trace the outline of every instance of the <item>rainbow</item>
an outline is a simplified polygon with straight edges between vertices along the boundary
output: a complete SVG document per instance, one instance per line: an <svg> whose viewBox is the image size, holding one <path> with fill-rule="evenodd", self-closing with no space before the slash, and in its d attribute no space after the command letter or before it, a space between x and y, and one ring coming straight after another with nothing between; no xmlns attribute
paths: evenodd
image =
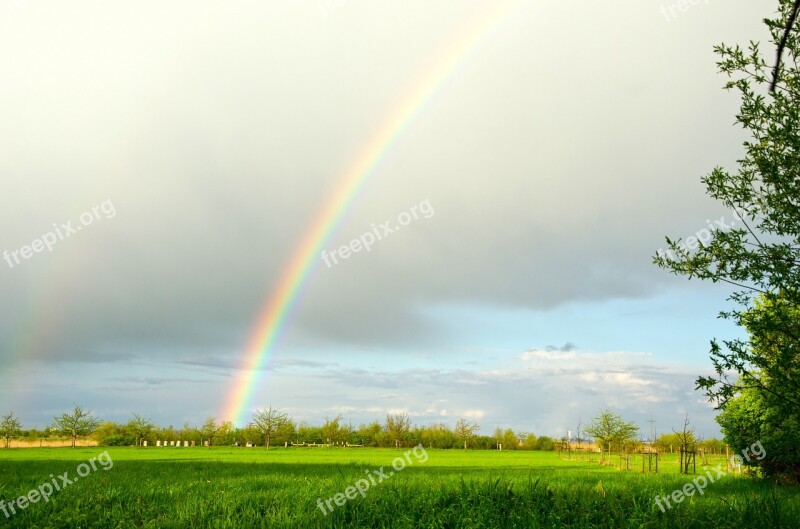
<svg viewBox="0 0 800 529"><path fill-rule="evenodd" d="M302 288L328 240L358 196L360 190L399 138L446 82L451 75L472 53L478 45L509 17L521 0L492 1L486 7L478 12L460 33L438 52L429 66L383 121L380 127L348 167L333 193L315 219L283 270L276 288L267 299L255 325L232 388L224 403L220 418L242 426L251 411L251 401L260 378L260 373L270 355Z"/></svg>

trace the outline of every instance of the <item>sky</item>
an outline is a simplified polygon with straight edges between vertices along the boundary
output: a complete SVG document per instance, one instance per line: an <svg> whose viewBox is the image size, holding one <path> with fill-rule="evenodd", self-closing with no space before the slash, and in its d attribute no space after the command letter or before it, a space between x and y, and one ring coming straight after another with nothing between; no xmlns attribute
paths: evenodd
<svg viewBox="0 0 800 529"><path fill-rule="evenodd" d="M679 428L687 412L701 436L720 436L713 408L693 385L698 375L710 373L709 341L740 336L740 331L716 316L729 305L727 288L670 275L651 264L665 237L684 238L735 224L734 215L706 196L700 179L718 165L734 170L746 136L733 124L739 102L716 70L714 44L764 41L764 54L773 57L761 19L774 13L776 2L734 0L693 2L556 0L372 0L79 2L6 2L0 24L0 128L2 195L0 211L0 412L14 411L26 428L47 426L55 415L81 404L103 419L124 422L135 412L163 425L200 425L209 415L223 420L224 403L246 375L241 368L265 303L273 296L295 252L358 158L401 104L431 78L437 83L404 122L338 216L259 370L246 412L269 406L285 409L296 421L317 424L338 414L355 425L406 412L419 426L472 418L488 436L497 427L561 437L608 407L648 432L653 419L658 434Z"/></svg>

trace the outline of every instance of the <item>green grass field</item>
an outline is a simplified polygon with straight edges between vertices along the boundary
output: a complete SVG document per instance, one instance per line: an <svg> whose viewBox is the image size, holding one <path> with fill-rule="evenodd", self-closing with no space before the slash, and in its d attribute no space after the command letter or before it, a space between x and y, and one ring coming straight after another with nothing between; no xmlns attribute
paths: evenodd
<svg viewBox="0 0 800 529"><path fill-rule="evenodd" d="M61 527L146 528L349 527L455 527L701 528L800 528L800 501L797 488L776 488L767 483L731 474L719 477L710 469L725 462L719 457L708 467L698 467L698 475L707 471L717 479L705 489L662 512L653 498L670 494L698 476L679 476L674 455L664 457L659 474L641 474L641 460L633 460L631 472L578 459L568 459L552 452L427 450L404 454L408 449L321 448L259 449L233 448L112 448L91 467L88 460L99 457L104 448L0 449L0 495L10 516L0 511L0 526L32 528ZM37 500L12 514L7 504L32 490L42 491L30 498ZM80 478L68 485L58 477L67 472L66 479ZM48 492L46 483L54 490L45 503L41 495Z"/></svg>

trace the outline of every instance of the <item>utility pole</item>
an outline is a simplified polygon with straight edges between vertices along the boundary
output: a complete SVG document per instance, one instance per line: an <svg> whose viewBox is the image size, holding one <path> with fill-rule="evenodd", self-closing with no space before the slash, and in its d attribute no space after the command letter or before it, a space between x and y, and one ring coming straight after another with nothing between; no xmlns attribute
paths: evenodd
<svg viewBox="0 0 800 529"><path fill-rule="evenodd" d="M656 439L656 433L655 422L656 422L651 416L651 418L648 422L650 425L650 439L651 443L654 443Z"/></svg>

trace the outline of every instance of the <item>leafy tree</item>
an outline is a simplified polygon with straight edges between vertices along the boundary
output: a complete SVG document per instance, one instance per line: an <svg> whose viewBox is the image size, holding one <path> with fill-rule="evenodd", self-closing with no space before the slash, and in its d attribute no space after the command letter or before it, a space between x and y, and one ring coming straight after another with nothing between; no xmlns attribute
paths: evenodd
<svg viewBox="0 0 800 529"><path fill-rule="evenodd" d="M386 432L394 442L396 448L403 445L406 437L410 431L411 427L410 419L408 415L404 413L398 414L387 414L386 419L385 428Z"/></svg>
<svg viewBox="0 0 800 529"><path fill-rule="evenodd" d="M133 446L137 444L137 439L131 429L126 425L120 425L110 421L106 421L99 424L92 433L92 437L101 445L106 446Z"/></svg>
<svg viewBox="0 0 800 529"><path fill-rule="evenodd" d="M92 437L102 446L109 446L108 439L116 434L116 423L109 421L105 421L98 425L98 426L93 433Z"/></svg>
<svg viewBox="0 0 800 529"><path fill-rule="evenodd" d="M221 446L226 445L230 446L234 444L236 429L235 425L230 421L225 421L219 424L216 435L217 441L217 445Z"/></svg>
<svg viewBox="0 0 800 529"><path fill-rule="evenodd" d="M435 423L425 428L421 434L420 442L429 447L444 449L452 448L457 445L458 441L454 434L446 424L442 423Z"/></svg>
<svg viewBox="0 0 800 529"><path fill-rule="evenodd" d="M548 436L541 436L536 439L535 450L544 451L551 451L555 450L556 444L552 438Z"/></svg>
<svg viewBox="0 0 800 529"><path fill-rule="evenodd" d="M622 444L633 439L639 430L637 426L633 423L625 422L623 418L607 409L602 411L584 428L584 432L594 438L602 445L607 447L610 456L611 448L612 444ZM600 464L604 463L604 458L601 450L601 457Z"/></svg>
<svg viewBox="0 0 800 529"><path fill-rule="evenodd" d="M719 439L714 438L710 438L705 440L700 443L701 448L707 452L714 454L724 454L726 445L724 441Z"/></svg>
<svg viewBox="0 0 800 529"><path fill-rule="evenodd" d="M208 441L209 448L213 445L214 439L218 436L219 428L216 423L216 419L213 417L208 417L203 425L199 430L202 437L204 441Z"/></svg>
<svg viewBox="0 0 800 529"><path fill-rule="evenodd" d="M797 434L793 427L800 421L800 286L800 101L800 70L797 63L800 39L796 32L786 31L793 20L794 2L781 0L778 18L766 20L774 44L778 44L785 31L785 50L789 58L775 68L775 91L769 93L768 85L773 72L754 41L747 47L720 45L714 49L720 57L719 70L728 78L724 89L737 91L742 102L735 122L748 133L743 155L735 172L719 167L702 179L708 195L736 213L738 219L725 229L709 230L706 242L668 240L672 255L659 254L653 259L657 265L676 274L707 281L727 283L736 289L730 297L732 308L719 314L747 331L748 339L712 340L710 353L715 375L698 377L697 385L722 411L737 398L745 398L730 416L721 416L728 441L763 432L774 435L769 472L800 478L800 461L796 451L773 452L786 449ZM754 405L761 406L762 421L748 425L749 431L735 432L742 410Z"/></svg>
<svg viewBox="0 0 800 529"><path fill-rule="evenodd" d="M150 419L146 419L134 413L127 425L127 430L133 435L136 440L136 445L141 446L143 441L150 437L154 430L154 425Z"/></svg>
<svg viewBox="0 0 800 529"><path fill-rule="evenodd" d="M84 409L76 404L71 414L64 413L59 417L54 417L56 429L62 434L71 438L72 442L72 448L76 447L77 438L90 435L99 425L100 421L92 416L92 412Z"/></svg>
<svg viewBox="0 0 800 529"><path fill-rule="evenodd" d="M378 421L371 422L373 423L360 425L355 434L355 438L357 439L357 444L374 447L379 445L378 443L383 432L382 427Z"/></svg>
<svg viewBox="0 0 800 529"><path fill-rule="evenodd" d="M754 387L743 387L737 397L730 399L717 419L727 442L733 451L740 455L755 443L761 443L764 455L760 458L744 458L743 464L747 466L759 466L764 474L786 483L798 483L800 479L800 446L796 443L800 435L800 422L796 413L792 415L784 411L771 400L775 397Z"/></svg>
<svg viewBox="0 0 800 529"><path fill-rule="evenodd" d="M463 441L464 450L466 450L468 442L472 440L476 435L479 429L479 424L472 422L467 419L462 417L463 418L458 418L454 432L457 438Z"/></svg>
<svg viewBox="0 0 800 529"><path fill-rule="evenodd" d="M673 433L664 433L659 436L653 445L661 452L667 452L674 453L676 449L680 450L681 441L677 434Z"/></svg>
<svg viewBox="0 0 800 529"><path fill-rule="evenodd" d="M18 436L21 432L21 420L15 416L12 411L8 414L0 417L0 437L5 440L5 447L8 448L12 437Z"/></svg>
<svg viewBox="0 0 800 529"><path fill-rule="evenodd" d="M185 424L183 429L181 432L177 432L174 426L170 425L167 427L160 430L159 434L166 442L177 440L187 434L191 431L197 432L198 435L201 435L197 429L190 428L188 424ZM202 436L200 436L200 444L202 444Z"/></svg>
<svg viewBox="0 0 800 529"><path fill-rule="evenodd" d="M495 430L493 437L496 446L498 446L502 445L503 441L503 432L502 428L498 426Z"/></svg>
<svg viewBox="0 0 800 529"><path fill-rule="evenodd" d="M176 431L174 427L170 425L163 433L165 433L168 441L193 441L197 444L202 445L204 440L203 435L198 428L191 426L187 421L182 425L181 429ZM215 429L213 433L212 437L216 438L218 434L218 429Z"/></svg>
<svg viewBox="0 0 800 529"><path fill-rule="evenodd" d="M502 450L516 450L519 441L517 436L511 428L504 430L498 426L494 433L493 438L496 444L502 446Z"/></svg>
<svg viewBox="0 0 800 529"><path fill-rule="evenodd" d="M332 445L336 443L340 435L342 416L338 414L334 419L330 419L326 417L325 423L322 427L322 433L328 443Z"/></svg>
<svg viewBox="0 0 800 529"><path fill-rule="evenodd" d="M352 442L352 437L355 432L356 431L351 422L346 423L342 422L340 426L339 435L340 440L348 444Z"/></svg>
<svg viewBox="0 0 800 529"><path fill-rule="evenodd" d="M485 450L496 449L496 446L494 442L493 437L484 435L476 435L473 439L474 447L479 450Z"/></svg>
<svg viewBox="0 0 800 529"><path fill-rule="evenodd" d="M278 431L275 437L276 442L282 442L292 444L293 437L296 435L297 428L295 423L290 417Z"/></svg>
<svg viewBox="0 0 800 529"><path fill-rule="evenodd" d="M251 425L258 431L264 440L265 448L269 449L271 439L277 435L290 421L287 413L278 409L274 409L270 406L267 410L258 410L254 413Z"/></svg>
<svg viewBox="0 0 800 529"><path fill-rule="evenodd" d="M523 439L522 448L525 450L536 450L537 444L537 437L532 433L523 434L520 435Z"/></svg>
<svg viewBox="0 0 800 529"><path fill-rule="evenodd" d="M316 426L312 426L302 421L297 428L297 436L298 444L304 443L319 444L324 443L326 438L321 427ZM380 426L377 427L380 431Z"/></svg>
<svg viewBox="0 0 800 529"><path fill-rule="evenodd" d="M256 444L262 439L259 431L249 422L244 428L237 431L237 437L234 442L239 442L243 445L248 444Z"/></svg>

